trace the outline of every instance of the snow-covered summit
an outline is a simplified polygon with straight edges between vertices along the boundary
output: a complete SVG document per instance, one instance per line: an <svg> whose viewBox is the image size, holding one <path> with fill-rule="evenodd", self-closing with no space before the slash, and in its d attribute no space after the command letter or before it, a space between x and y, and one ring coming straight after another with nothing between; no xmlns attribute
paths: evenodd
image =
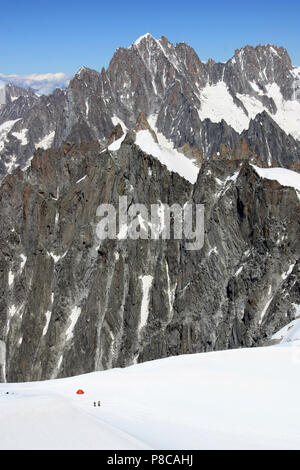
<svg viewBox="0 0 300 470"><path fill-rule="evenodd" d="M156 40L149 32L139 37L133 44L133 45L137 46L145 39L152 39L156 41Z"/></svg>

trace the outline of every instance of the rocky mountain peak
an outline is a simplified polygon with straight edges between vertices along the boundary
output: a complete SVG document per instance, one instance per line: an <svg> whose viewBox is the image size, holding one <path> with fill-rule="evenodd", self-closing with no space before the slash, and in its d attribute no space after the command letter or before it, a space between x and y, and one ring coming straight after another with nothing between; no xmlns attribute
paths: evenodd
<svg viewBox="0 0 300 470"><path fill-rule="evenodd" d="M144 112L141 112L138 117L137 120L135 128L134 126L134 131L137 132L143 130L149 130L155 142L158 142L157 136L156 135L145 116Z"/></svg>
<svg viewBox="0 0 300 470"><path fill-rule="evenodd" d="M245 92L248 83L254 83L266 93L265 87L273 83L278 84L284 99L290 99L292 95L292 84L293 80L291 60L285 48L267 44L265 45L259 45L255 47L248 45L240 49L236 50L234 56L228 62L235 72L242 76L242 80L236 83L233 77L228 79L233 87L241 93Z"/></svg>
<svg viewBox="0 0 300 470"><path fill-rule="evenodd" d="M137 120L135 129L134 129L136 132L140 130L146 130L150 128L150 126L145 116L144 112L141 112L138 117Z"/></svg>
<svg viewBox="0 0 300 470"><path fill-rule="evenodd" d="M93 88L95 82L96 82L100 79L101 75L97 70L91 69L87 67L81 67L70 82L68 88L69 89L76 89L79 87Z"/></svg>
<svg viewBox="0 0 300 470"><path fill-rule="evenodd" d="M169 47L171 44L167 37L163 35L162 35L160 40L159 40L162 46L165 47Z"/></svg>
<svg viewBox="0 0 300 470"><path fill-rule="evenodd" d="M111 145L112 143L121 138L124 134L124 132L120 123L118 123L113 129L108 139L107 146Z"/></svg>
<svg viewBox="0 0 300 470"><path fill-rule="evenodd" d="M139 46L140 44L144 44L146 43L155 41L155 42L157 41L149 32L139 37L130 47L135 46Z"/></svg>
<svg viewBox="0 0 300 470"><path fill-rule="evenodd" d="M128 48L119 48L113 56L107 69L102 68L101 72L82 66L64 91L59 90L46 97L39 97L27 91L15 91L0 110L0 124L5 123L4 128L0 129L1 177L18 165L27 166L36 148L58 147L67 141L74 143L98 141L105 145L113 132L115 125L119 122L129 129L134 129L140 119L139 126L146 126L145 119L176 148L183 148L187 144L201 154L205 160L222 153L219 149L229 149L226 155L242 140L254 142L250 121L264 111L276 122L280 129L275 131L276 139L281 138L282 142L272 145L272 159L287 167L300 160L299 149L300 134L298 121L300 110L295 106L286 108L284 102L296 95L294 84L298 76L298 68L291 68L291 62L285 49L271 45L247 46L236 51L232 59L223 64L210 60L206 63L201 61L193 48L184 43L173 44L164 36L157 40L149 32L139 38ZM269 139L266 129L271 129L267 119L262 119L260 145ZM258 152L265 162L271 161L266 142ZM286 145L285 158L279 154L284 147L283 140Z"/></svg>

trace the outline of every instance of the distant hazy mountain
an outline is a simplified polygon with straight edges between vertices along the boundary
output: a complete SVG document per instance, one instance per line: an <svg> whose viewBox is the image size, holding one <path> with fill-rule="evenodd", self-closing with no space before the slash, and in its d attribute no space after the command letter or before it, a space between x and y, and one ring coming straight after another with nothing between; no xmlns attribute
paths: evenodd
<svg viewBox="0 0 300 470"><path fill-rule="evenodd" d="M0 80L4 83L10 83L20 87L26 88L30 88L39 95L47 95L53 92L57 88L63 88L67 87L70 78L64 73L61 72L57 73L35 74L24 75L14 74L7 75L0 73Z"/></svg>

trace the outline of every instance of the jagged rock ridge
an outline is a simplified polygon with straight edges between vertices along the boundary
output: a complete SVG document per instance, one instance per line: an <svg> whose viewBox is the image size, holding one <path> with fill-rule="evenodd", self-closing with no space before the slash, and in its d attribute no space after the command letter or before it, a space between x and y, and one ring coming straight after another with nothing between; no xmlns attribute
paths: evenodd
<svg viewBox="0 0 300 470"><path fill-rule="evenodd" d="M98 141L104 146L115 125L122 124L123 131L134 127L139 114L143 112L152 127L179 148L189 145L202 155L205 160L224 152L224 148L239 150L243 141L250 147L255 146L255 152L266 165L280 165L289 168L291 163L300 162L299 122L300 106L295 91L298 69L293 66L285 48L268 45L253 47L248 46L235 52L234 57L225 63L217 63L212 60L203 63L192 48L184 43L173 45L164 36L158 41L148 33L128 48L118 48L107 69L100 72L82 67L69 84L67 90L57 90L51 95L38 97L29 91L7 87L7 103L0 111L0 150L1 154L0 173L2 177L19 165L26 168L36 148L60 147L64 142L76 143ZM259 132L259 139L255 139L256 132Z"/></svg>

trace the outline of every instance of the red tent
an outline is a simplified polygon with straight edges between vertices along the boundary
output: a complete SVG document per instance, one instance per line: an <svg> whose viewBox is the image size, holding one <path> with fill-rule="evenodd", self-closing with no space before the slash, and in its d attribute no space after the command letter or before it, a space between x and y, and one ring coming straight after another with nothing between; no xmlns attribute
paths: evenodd
<svg viewBox="0 0 300 470"><path fill-rule="evenodd" d="M79 394L84 394L84 391L82 389L78 389L76 393Z"/></svg>

